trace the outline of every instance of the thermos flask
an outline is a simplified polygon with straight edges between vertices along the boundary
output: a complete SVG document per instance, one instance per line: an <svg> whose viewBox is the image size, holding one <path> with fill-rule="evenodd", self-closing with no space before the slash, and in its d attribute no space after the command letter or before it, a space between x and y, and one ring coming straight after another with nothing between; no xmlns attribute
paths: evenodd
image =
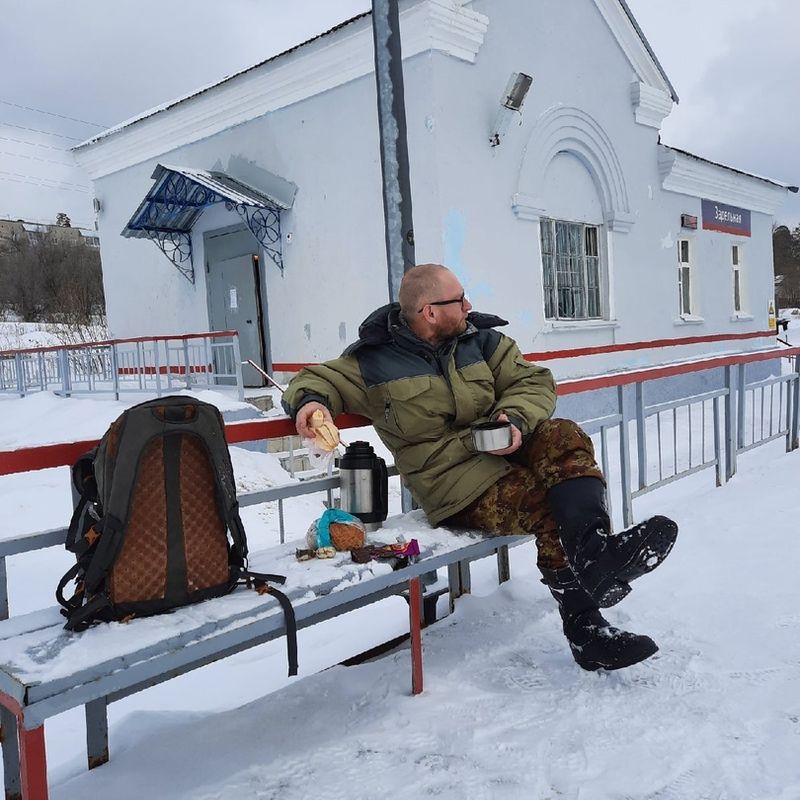
<svg viewBox="0 0 800 800"><path fill-rule="evenodd" d="M376 455L369 442L355 441L347 447L344 454L338 461L340 476L340 508L358 517L365 525L367 531L377 530L388 515L388 474L385 461Z"/></svg>

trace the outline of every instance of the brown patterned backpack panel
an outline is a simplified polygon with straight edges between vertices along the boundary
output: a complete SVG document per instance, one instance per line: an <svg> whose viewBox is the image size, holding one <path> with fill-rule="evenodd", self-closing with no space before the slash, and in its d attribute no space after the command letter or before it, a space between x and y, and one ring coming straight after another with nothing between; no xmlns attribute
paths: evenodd
<svg viewBox="0 0 800 800"><path fill-rule="evenodd" d="M239 513L233 471L220 412L212 405L187 396L173 396L145 402L125 411L110 427L95 451L83 455L73 467L73 485L78 495L65 546L76 555L76 563L62 578L55 592L70 631L80 631L99 621L123 620L160 613L228 593L242 580L260 591L268 591L269 602L279 601L284 615L290 676L297 674L296 622L290 600L272 584L285 582L285 576L252 572L247 569L247 542ZM71 581L76 586L70 599L63 592Z"/></svg>
<svg viewBox="0 0 800 800"><path fill-rule="evenodd" d="M110 427L94 455L88 454L96 482L96 505L102 513L90 530L72 534L71 548L82 562L84 594L80 605L104 601L102 618L118 618L156 613L231 591L246 565L247 545L238 510L234 479L221 416L215 407L192 398L175 396L140 404L123 413Z"/></svg>

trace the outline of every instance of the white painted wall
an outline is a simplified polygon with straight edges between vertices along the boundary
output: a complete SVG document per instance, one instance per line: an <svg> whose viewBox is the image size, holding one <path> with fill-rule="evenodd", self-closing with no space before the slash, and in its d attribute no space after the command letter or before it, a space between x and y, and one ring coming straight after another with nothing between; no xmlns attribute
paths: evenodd
<svg viewBox="0 0 800 800"><path fill-rule="evenodd" d="M504 315L524 353L649 340L764 330L772 285L771 217L753 212L751 240L742 240L747 302L753 318L733 319L729 235L696 231L697 293L703 321L689 324L677 319L677 241L681 212L700 216L700 198L662 190L656 128L636 123L630 94L635 71L600 14L596 0L474 1L468 7L489 17L489 28L474 64L437 51L424 52L404 61L407 116L417 260L444 262L458 273L475 308ZM367 74L317 95L98 179L95 191L103 206L99 221L110 328L115 336L190 332L208 328L202 245L202 232L239 222L238 216L217 206L205 212L194 229L196 283L192 287L149 241L124 239L119 234L150 187L155 163L225 171L231 158L245 159L298 185L294 207L282 215L284 274L263 256L273 361L317 361L334 356L356 337L359 321L388 299L374 77ZM553 324L544 321L536 202L547 214L598 222L610 212L603 194L616 193L620 206L604 245L609 262L610 320L601 323ZM765 339L626 352L551 362L560 378L676 360L718 351L760 349ZM489 147L488 136L508 76L517 70L535 76L520 126L512 125L499 147ZM577 141L573 153L541 157L554 136L571 148L566 111L576 108ZM600 159L612 165L605 180L591 173L593 155L580 150L595 141ZM745 188L761 182L712 167L723 185L738 182Z"/></svg>

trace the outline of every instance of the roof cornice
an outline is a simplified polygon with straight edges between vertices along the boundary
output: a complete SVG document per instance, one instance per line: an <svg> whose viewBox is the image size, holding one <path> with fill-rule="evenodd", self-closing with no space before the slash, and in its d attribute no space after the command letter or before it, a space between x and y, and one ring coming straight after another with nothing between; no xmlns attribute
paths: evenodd
<svg viewBox="0 0 800 800"><path fill-rule="evenodd" d="M660 128L661 123L671 110L678 98L671 84L627 6L623 0L594 0L594 3L633 69L637 79L632 83L631 101L636 122L649 127Z"/></svg>
<svg viewBox="0 0 800 800"><path fill-rule="evenodd" d="M367 14L325 36L313 40L164 109L146 114L73 149L74 157L93 180L213 135L341 85L374 71L371 15ZM402 10L400 15L404 61L430 49L464 61L474 62L483 42L489 21L486 16L446 0L424 0Z"/></svg>
<svg viewBox="0 0 800 800"><path fill-rule="evenodd" d="M788 187L717 164L660 144L658 151L658 165L664 190L702 199L707 199L748 209L752 211L774 216L784 201Z"/></svg>

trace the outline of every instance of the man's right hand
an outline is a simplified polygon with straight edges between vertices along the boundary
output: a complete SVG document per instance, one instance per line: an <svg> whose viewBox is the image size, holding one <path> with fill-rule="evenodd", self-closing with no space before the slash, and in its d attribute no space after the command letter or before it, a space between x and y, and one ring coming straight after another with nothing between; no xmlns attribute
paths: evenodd
<svg viewBox="0 0 800 800"><path fill-rule="evenodd" d="M324 404L315 401L311 401L301 406L297 413L295 423L298 434L305 439L315 439L315 433L310 425L311 417L316 410L321 410L323 414L325 421L333 424L333 419L329 410Z"/></svg>

